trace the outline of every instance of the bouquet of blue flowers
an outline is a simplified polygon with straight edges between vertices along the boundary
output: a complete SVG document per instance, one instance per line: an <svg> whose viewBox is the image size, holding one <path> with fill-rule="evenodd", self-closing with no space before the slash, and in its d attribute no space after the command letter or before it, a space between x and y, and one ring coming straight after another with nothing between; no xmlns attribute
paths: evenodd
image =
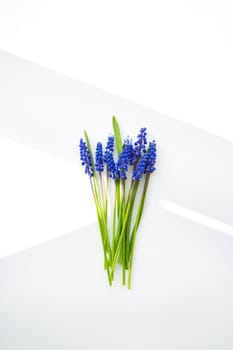
<svg viewBox="0 0 233 350"><path fill-rule="evenodd" d="M156 170L155 166L156 160L156 145L155 141L147 143L147 133L146 128L141 128L135 142L128 138L122 141L119 125L115 117L113 115L113 135L109 135L105 148L101 142L97 142L95 153L92 152L88 134L84 130L84 139L80 138L80 153L81 163L88 175L93 196L99 225L104 257L104 267L107 272L110 287L114 279L114 274L117 263L122 267L122 284L126 285L126 273L128 273L128 287L130 290L135 241L143 211L146 195L151 174ZM110 192L110 186L114 188ZM136 197L140 192L140 198ZM138 191L141 186L142 191Z"/></svg>

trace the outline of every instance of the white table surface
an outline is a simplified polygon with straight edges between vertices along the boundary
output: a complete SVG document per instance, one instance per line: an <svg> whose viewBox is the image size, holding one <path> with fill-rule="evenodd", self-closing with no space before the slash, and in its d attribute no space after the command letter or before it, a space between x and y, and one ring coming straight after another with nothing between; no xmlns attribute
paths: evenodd
<svg viewBox="0 0 233 350"><path fill-rule="evenodd" d="M11 219L1 227L1 245L6 241L6 235L11 235L13 248L8 247L0 262L0 346L2 350L99 349L176 349L231 350L233 346L232 326L233 318L233 253L233 188L232 143L178 121L169 117L58 74L5 53L0 52L0 128L1 144L6 146L0 155L5 161L1 181L2 190L7 184L7 176L12 168L16 172L10 177L12 184L16 181L15 192L22 183L21 197L13 191L1 198L1 206L4 210L4 201L9 200L12 205L8 207ZM151 137L157 139L159 152L158 170L151 183L145 214L137 240L132 288L130 292L117 283L112 288L108 287L102 264L102 255L99 235L87 180L79 166L77 143L83 129L87 129L93 140L101 139L110 131L112 113L118 117L124 133L134 135L140 126L147 126ZM37 183L20 182L30 169L37 166L34 157L44 167L28 174L36 177ZM51 208L53 203L65 200L66 211L62 220L62 203L50 216L46 205L47 197ZM31 198L28 193L38 186L42 189L40 178L47 191L41 198L36 191ZM12 154L18 149L24 156L24 162L21 167ZM22 215L22 220L13 225L18 209ZM28 205L23 197L30 198L31 213L27 213ZM22 237L23 243L18 239L18 246L13 244L15 236ZM56 182L55 177L60 169L63 178ZM24 228L31 232L29 237L24 236ZM30 222L29 215L34 215L36 221ZM9 156L9 168L4 154ZM55 232L62 222L62 230ZM66 185L69 196L65 196ZM69 208L73 214L68 216ZM52 200L57 190L57 197ZM70 227L68 221L73 220Z"/></svg>

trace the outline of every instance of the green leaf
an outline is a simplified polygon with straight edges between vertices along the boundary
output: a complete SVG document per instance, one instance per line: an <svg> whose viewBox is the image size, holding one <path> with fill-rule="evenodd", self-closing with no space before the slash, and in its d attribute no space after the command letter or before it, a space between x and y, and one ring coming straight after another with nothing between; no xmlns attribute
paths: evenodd
<svg viewBox="0 0 233 350"><path fill-rule="evenodd" d="M122 144L123 144L120 131L119 125L117 120L115 116L113 116L112 121L113 128L115 139L116 147L118 155L119 156L122 150Z"/></svg>
<svg viewBox="0 0 233 350"><path fill-rule="evenodd" d="M91 159L93 167L94 167L94 161L93 154L90 143L88 135L86 130L84 130L84 134L88 150L90 154Z"/></svg>

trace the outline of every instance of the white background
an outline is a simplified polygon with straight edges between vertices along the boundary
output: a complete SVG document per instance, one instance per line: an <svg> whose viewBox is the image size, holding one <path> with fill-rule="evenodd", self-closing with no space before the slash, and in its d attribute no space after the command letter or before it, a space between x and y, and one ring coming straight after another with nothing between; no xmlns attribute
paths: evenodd
<svg viewBox="0 0 233 350"><path fill-rule="evenodd" d="M72 0L61 1L57 0L0 0L0 48L96 86L138 102L175 117L206 129L233 141L233 101L233 2L229 0L189 0L137 1L121 0L117 1L105 0L88 0L84 1Z"/></svg>
<svg viewBox="0 0 233 350"><path fill-rule="evenodd" d="M178 350L217 350L233 350L232 330L233 318L233 236L233 185L232 143L167 116L114 96L39 66L0 51L0 159L1 163L0 182L0 254L0 350L52 350L93 350L143 349ZM118 117L124 134L135 135L142 124L147 126L150 138L156 138L158 145L158 170L151 179L143 218L137 237L131 292L121 286L119 269L112 288L108 287L103 264L101 245L88 178L79 165L78 140L85 126L93 141L104 140L111 127L111 114L114 109ZM3 258L3 255L18 253Z"/></svg>
<svg viewBox="0 0 233 350"><path fill-rule="evenodd" d="M73 80L0 52L0 281L0 348L37 350L111 349L212 350L232 350L233 295L233 240L233 225L232 210L233 192L232 143L177 121L152 110L157 110L210 131L229 140L233 141L233 85L233 16L232 1L102 1L9 0L0 2L0 48L64 74L152 108L151 110L99 91ZM134 134L142 123L149 127L150 136L158 140L159 159L158 172L153 178L143 221L136 250L132 291L128 292L117 282L113 288L108 288L102 263L102 255L94 208L88 183L79 165L78 140L85 126L94 138L109 132L112 113L117 115L125 131Z"/></svg>
<svg viewBox="0 0 233 350"><path fill-rule="evenodd" d="M0 160L1 164L0 181L0 253L0 349L67 350L118 349L203 350L223 349L233 350L232 330L233 318L233 216L233 166L232 162L233 144L212 134L126 100L106 93L64 76L6 53L0 52ZM158 145L158 169L151 179L143 216L137 238L131 292L121 285L120 270L112 288L108 287L104 269L100 238L88 179L79 165L78 142L85 126L93 141L104 140L111 127L111 115L113 110L118 116L123 134L135 135L141 125L147 125L149 138L156 138Z"/></svg>

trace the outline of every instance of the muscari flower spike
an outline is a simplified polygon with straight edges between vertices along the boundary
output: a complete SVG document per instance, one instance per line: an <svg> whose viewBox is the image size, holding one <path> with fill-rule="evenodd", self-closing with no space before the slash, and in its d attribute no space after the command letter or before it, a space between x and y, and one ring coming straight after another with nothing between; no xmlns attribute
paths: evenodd
<svg viewBox="0 0 233 350"><path fill-rule="evenodd" d="M110 135L108 138L107 143L105 150L104 156L103 159L106 164L109 157L109 153L113 153L114 149L114 136Z"/></svg>
<svg viewBox="0 0 233 350"><path fill-rule="evenodd" d="M126 180L127 178L126 172L128 171L128 165L132 165L133 164L135 159L134 152L133 148L132 143L129 139L126 139L124 143L122 151L119 156L119 158L116 164L117 171L118 177Z"/></svg>
<svg viewBox="0 0 233 350"><path fill-rule="evenodd" d="M84 142L82 138L81 137L79 146L80 150L80 157L82 166L85 166L85 173L89 175L89 177L92 177L93 175L93 170L91 157L89 152L85 140Z"/></svg>
<svg viewBox="0 0 233 350"><path fill-rule="evenodd" d="M153 141L149 143L149 147L147 155L147 162L144 173L146 174L151 173L152 173L156 170L155 166L157 154L156 153L156 144L154 139Z"/></svg>
<svg viewBox="0 0 233 350"><path fill-rule="evenodd" d="M114 136L110 135L108 138L107 143L105 150L105 152L103 158L104 163L106 163L108 174L110 178L115 179L118 177L117 172L116 166L113 155L114 149Z"/></svg>
<svg viewBox="0 0 233 350"><path fill-rule="evenodd" d="M108 173L110 178L115 179L118 177L117 174L116 165L113 157L113 153L111 152L107 152L106 151L104 160L107 166Z"/></svg>
<svg viewBox="0 0 233 350"><path fill-rule="evenodd" d="M147 139L147 135L146 128L141 128L139 134L137 136L137 140L134 145L135 145L134 151L137 159L141 156L141 154L146 152Z"/></svg>
<svg viewBox="0 0 233 350"><path fill-rule="evenodd" d="M96 171L99 172L103 172L104 168L103 155L103 149L102 144L103 143L99 142L97 144L96 150L95 167Z"/></svg>
<svg viewBox="0 0 233 350"><path fill-rule="evenodd" d="M112 135L111 134L108 138L107 144L106 147L106 151L113 152L114 150L114 136Z"/></svg>
<svg viewBox="0 0 233 350"><path fill-rule="evenodd" d="M143 174L147 174L152 173L156 170L155 166L156 160L156 145L155 141L151 142L149 144L148 150L142 156L136 168L133 173L133 180L138 181L142 179Z"/></svg>
<svg viewBox="0 0 233 350"><path fill-rule="evenodd" d="M128 145L129 159L129 165L133 166L135 163L137 158L135 149L134 148L132 142L132 140L130 140Z"/></svg>

